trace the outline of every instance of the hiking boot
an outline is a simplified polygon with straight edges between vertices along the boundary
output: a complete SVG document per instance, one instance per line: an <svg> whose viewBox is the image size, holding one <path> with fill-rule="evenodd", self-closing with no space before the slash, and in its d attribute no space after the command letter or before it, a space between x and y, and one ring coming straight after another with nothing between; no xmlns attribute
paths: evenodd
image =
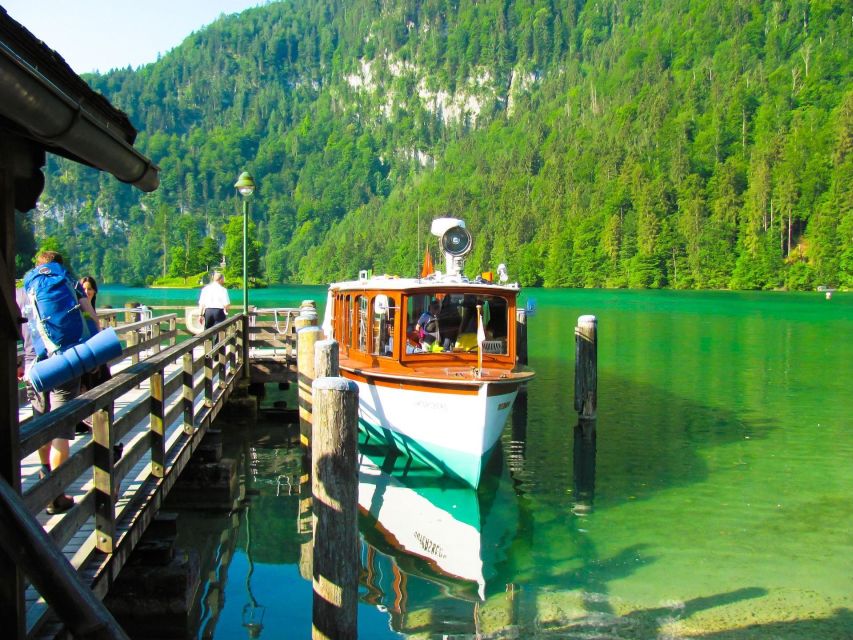
<svg viewBox="0 0 853 640"><path fill-rule="evenodd" d="M66 512L75 506L75 501L69 496L63 494L58 497L50 504L47 506L46 510L48 514L53 515Z"/></svg>

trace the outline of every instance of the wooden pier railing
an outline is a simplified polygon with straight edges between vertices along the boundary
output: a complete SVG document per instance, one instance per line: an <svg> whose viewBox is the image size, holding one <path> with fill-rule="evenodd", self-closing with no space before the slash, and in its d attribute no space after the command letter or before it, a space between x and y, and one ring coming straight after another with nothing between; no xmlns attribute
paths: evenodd
<svg viewBox="0 0 853 640"><path fill-rule="evenodd" d="M250 306L249 322L250 346L263 357L289 358L294 361L296 357L295 344L295 336L296 332L295 321L301 309L290 307L260 308ZM137 317L141 322L152 318L154 313L175 315L175 323L169 330L176 329L179 336L197 335L200 331L192 321L197 315L197 306L154 305L125 308L98 309L98 314L104 324L114 327L118 330Z"/></svg>
<svg viewBox="0 0 853 640"><path fill-rule="evenodd" d="M102 323L114 327L123 345L123 355L110 363L113 378L44 416L32 416L26 407L19 411L21 472L20 516L35 516L59 552L70 562L69 571L78 575L98 598L103 598L184 467L244 373L251 372L248 382L262 383L289 379L296 362L296 308L250 309L250 315L236 314L210 330L200 332L186 325L192 308L157 306L98 310ZM27 637L36 638L56 624L54 613L68 612L68 604L44 602L62 591L60 584L52 584L52 589L38 593L34 587L26 585ZM69 459L44 478L39 478L35 451L83 421L91 422L91 434L75 439ZM64 514L50 517L43 510L55 497L63 492L74 496L76 505ZM56 568L45 562L40 576L28 576L32 584L49 584ZM19 389L19 407L26 405L26 393ZM18 566L33 566L19 561Z"/></svg>
<svg viewBox="0 0 853 640"><path fill-rule="evenodd" d="M285 374L285 370L296 362L296 319L302 309L291 307L259 308L250 306L249 321L249 347L252 352L246 356L251 365L249 375L252 382L262 383L279 381ZM103 322L119 329L121 321L130 322L133 318L148 319L154 313L173 313L176 317L176 328L179 341L189 336L197 335L200 330L194 321L197 316L197 306L154 305L127 308L107 309L98 309Z"/></svg>
<svg viewBox="0 0 853 640"><path fill-rule="evenodd" d="M232 391L246 364L243 359L244 315L237 315L195 337L177 343L176 314L169 314L120 326L116 329L125 344L124 356L132 359L125 369L113 372L113 379L83 394L57 410L21 423L22 499L28 511L37 516L52 539L99 598L103 597L188 460ZM45 444L91 416L92 433L76 442L69 459L43 479L37 479L32 463L27 471L24 461ZM48 609L32 588L27 591L27 625L31 638L47 618ZM61 516L47 517L42 510L62 491L75 496L76 505Z"/></svg>

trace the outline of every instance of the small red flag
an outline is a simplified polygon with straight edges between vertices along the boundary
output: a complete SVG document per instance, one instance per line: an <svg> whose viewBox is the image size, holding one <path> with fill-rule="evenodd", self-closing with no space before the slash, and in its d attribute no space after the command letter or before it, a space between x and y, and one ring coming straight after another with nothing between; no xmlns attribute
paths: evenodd
<svg viewBox="0 0 853 640"><path fill-rule="evenodd" d="M431 254L428 248L425 251L421 273L421 278L426 278L434 273L434 266Z"/></svg>

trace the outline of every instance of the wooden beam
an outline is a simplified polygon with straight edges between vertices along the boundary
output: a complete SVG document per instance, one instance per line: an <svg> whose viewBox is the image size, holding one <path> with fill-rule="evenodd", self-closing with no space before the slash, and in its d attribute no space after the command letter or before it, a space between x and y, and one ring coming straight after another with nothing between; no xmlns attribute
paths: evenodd
<svg viewBox="0 0 853 640"><path fill-rule="evenodd" d="M115 458L114 453L114 408L110 406L96 412L93 416L93 424L92 433L95 446L94 459L95 513L96 546L99 551L108 554L114 552L116 535L115 520L115 498L118 487L114 475Z"/></svg>
<svg viewBox="0 0 853 640"><path fill-rule="evenodd" d="M8 483L14 493L20 494L20 452L18 432L17 351L17 312L13 313L10 301L14 301L15 229L14 163L18 145L7 135L0 133L0 261L3 273L0 282L3 302L0 306L0 389L0 477ZM23 575L10 556L0 553L0 615L7 633L16 637L24 637L26 616L24 602Z"/></svg>

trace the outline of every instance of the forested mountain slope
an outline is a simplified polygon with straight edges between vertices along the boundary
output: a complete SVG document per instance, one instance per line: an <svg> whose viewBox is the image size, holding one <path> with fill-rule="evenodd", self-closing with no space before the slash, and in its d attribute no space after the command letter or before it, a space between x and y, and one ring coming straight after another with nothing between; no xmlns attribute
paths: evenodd
<svg viewBox="0 0 853 640"><path fill-rule="evenodd" d="M152 65L86 77L140 128L138 146L161 166L162 188L145 197L108 177L59 159L50 159L46 190L38 211L30 214L37 242L54 235L82 270L107 281L141 283L164 274L196 273L217 260L224 249L229 270L240 271L239 226L228 222L242 210L232 187L241 170L249 169L260 186L251 204L254 239L250 268L278 281L322 282L355 275L360 268L410 275L417 269L419 220L422 251L429 220L442 214L464 217L475 235L475 249L467 267L472 274L505 261L524 285L757 288L853 285L853 8L845 1L642 0L583 2L468 0L287 0L219 19Z"/></svg>

